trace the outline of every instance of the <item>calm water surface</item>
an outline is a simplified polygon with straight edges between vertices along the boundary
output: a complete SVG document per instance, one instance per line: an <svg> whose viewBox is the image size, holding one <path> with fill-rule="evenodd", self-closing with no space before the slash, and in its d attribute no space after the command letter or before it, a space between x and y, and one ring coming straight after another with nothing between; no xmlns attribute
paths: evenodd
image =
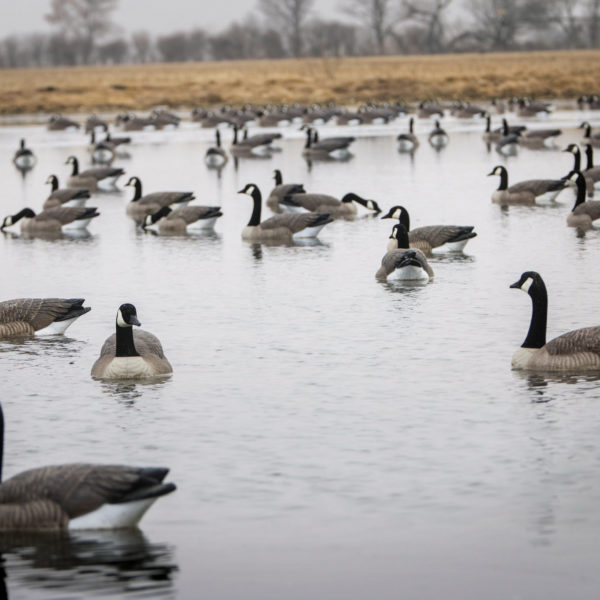
<svg viewBox="0 0 600 600"><path fill-rule="evenodd" d="M423 143L412 157L396 152L395 136L406 129L406 117L391 125L352 129L358 136L351 161L306 164L300 156L304 136L293 127L282 130L281 151L266 159L230 161L220 173L207 169L201 160L214 135L187 122L178 130L135 134L129 158L114 162L127 170L116 193L95 194L88 204L100 210L85 239L23 239L18 233L1 235L2 299L30 296L85 297L92 309L60 338L1 341L2 403L6 415L5 476L42 464L87 461L169 466L178 492L159 500L142 521L142 532L82 533L75 536L5 536L1 546L9 598L175 597L180 598L387 598L586 599L598 597L600 537L600 397L597 378L526 375L511 371L509 358L527 334L531 300L508 287L525 270L538 269L549 287L549 338L575 327L598 324L600 233L581 235L565 226L572 196L555 207L497 207L489 199L499 180L485 175L497 164L507 164L510 180L562 177L571 167L573 156L557 151L580 138L580 112L561 112L546 123L564 128L555 152L522 150L517 157L501 158L481 142L482 123L443 120L452 140L440 153L427 145L428 120L416 122ZM401 203L411 212L412 226L441 223L474 224L478 233L461 256L434 257L435 281L419 288L380 283L374 279L392 224L361 212L354 221L337 221L323 229L317 245L267 246L244 243L239 236L251 213L251 198L235 193L250 181L269 193L273 168L281 169L285 180L340 197L348 190L377 200L384 210ZM65 182L70 169L63 161L74 153L87 165L86 138L80 133L49 133L39 126L0 129L1 217L28 205L39 210L49 190L43 183L52 172ZM135 303L142 326L158 335L175 370L171 380L152 384L100 383L88 375L104 339L113 331L116 308L124 301ZM221 205L224 214L211 235L164 237L141 233L124 214L132 190L122 186L132 174L141 177L145 191L194 190L201 204ZM10 160L22 135L38 155L38 165L23 179ZM327 125L321 135L345 130Z"/></svg>

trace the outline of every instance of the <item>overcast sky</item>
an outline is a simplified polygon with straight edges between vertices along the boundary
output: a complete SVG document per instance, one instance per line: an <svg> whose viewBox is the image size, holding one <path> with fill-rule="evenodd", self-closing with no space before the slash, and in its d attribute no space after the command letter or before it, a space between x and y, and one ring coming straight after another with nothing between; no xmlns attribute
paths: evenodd
<svg viewBox="0 0 600 600"><path fill-rule="evenodd" d="M120 0L119 7L113 14L113 20L121 26L125 32L144 30L154 33L164 33L201 27L211 32L219 31L235 20L243 19L249 12L256 12L257 0L218 0L210 2L206 0ZM14 33L49 32L49 27L43 16L49 12L50 0L0 0L0 38ZM338 9L341 0L316 0L315 5L315 13L324 18L340 17Z"/></svg>

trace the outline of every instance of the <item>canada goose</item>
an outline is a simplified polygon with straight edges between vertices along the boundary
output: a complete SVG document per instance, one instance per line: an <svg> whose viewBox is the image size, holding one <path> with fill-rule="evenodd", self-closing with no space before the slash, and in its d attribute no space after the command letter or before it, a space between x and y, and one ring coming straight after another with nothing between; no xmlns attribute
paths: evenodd
<svg viewBox="0 0 600 600"><path fill-rule="evenodd" d="M78 318L92 309L83 305L85 299L37 298L23 298L0 302L0 338L19 336L42 335L61 335Z"/></svg>
<svg viewBox="0 0 600 600"><path fill-rule="evenodd" d="M43 210L41 213L37 214L30 208L24 208L16 214L5 217L0 227L0 231L21 221L21 232L34 234L37 233L53 233L77 229L85 229L91 220L100 215L95 207L76 206L74 207L60 206Z"/></svg>
<svg viewBox="0 0 600 600"><path fill-rule="evenodd" d="M363 123L363 116L361 113L353 111L346 111L341 113L336 116L336 121L338 125L357 125Z"/></svg>
<svg viewBox="0 0 600 600"><path fill-rule="evenodd" d="M213 228L217 218L223 216L220 207L197 206L183 206L173 210L168 206L164 206L154 214L146 217L142 225L143 229L157 229L160 234L179 234L187 231L200 230L208 230Z"/></svg>
<svg viewBox="0 0 600 600"><path fill-rule="evenodd" d="M131 113L117 115L115 120L116 124L120 125L124 131L132 131L155 130L160 128L160 122L151 118L143 117L139 117L132 113Z"/></svg>
<svg viewBox="0 0 600 600"><path fill-rule="evenodd" d="M51 131L63 131L69 129L78 129L81 127L80 124L59 114L51 115L47 125L47 129Z"/></svg>
<svg viewBox="0 0 600 600"><path fill-rule="evenodd" d="M204 161L207 166L213 168L221 168L228 161L228 157L225 151L221 146L221 138L219 130L215 129L216 146L209 147L205 154Z"/></svg>
<svg viewBox="0 0 600 600"><path fill-rule="evenodd" d="M512 368L521 369L544 371L570 371L574 372L600 370L600 327L591 327L574 330L557 337L546 343L547 309L548 300L546 287L539 273L532 271L528 271L523 273L518 281L510 285L510 288L520 289L527 293L532 299L532 315L529 329L526 339L512 357Z"/></svg>
<svg viewBox="0 0 600 600"><path fill-rule="evenodd" d="M114 137L107 129L105 141L109 143L116 148L121 145L130 144L132 140L130 136L118 136Z"/></svg>
<svg viewBox="0 0 600 600"><path fill-rule="evenodd" d="M92 160L94 163L109 164L113 161L116 155L115 146L106 140L98 141L96 139L95 131L93 128L90 133L90 142L88 149L91 154Z"/></svg>
<svg viewBox="0 0 600 600"><path fill-rule="evenodd" d="M561 135L562 131L559 129L540 129L536 130L528 130L521 133L519 137L519 141L521 145L531 149L535 149L550 148L554 146L554 138Z"/></svg>
<svg viewBox="0 0 600 600"><path fill-rule="evenodd" d="M326 212L330 214L334 217L351 217L357 215L357 203L376 213L382 212L375 200L367 200L351 192L344 195L341 200L327 194L307 193L295 193L289 194L280 200L280 205L290 212Z"/></svg>
<svg viewBox="0 0 600 600"><path fill-rule="evenodd" d="M162 483L168 472L167 468L74 463L48 466L24 471L0 483L0 531L100 529L132 528L136 526L144 514L156 499L175 490L174 483ZM4 441L4 416L0 405L0 477L1 481Z"/></svg>
<svg viewBox="0 0 600 600"><path fill-rule="evenodd" d="M552 110L551 104L547 102L537 101L533 101L527 98L517 99L517 115L523 117L537 116L538 117L547 117Z"/></svg>
<svg viewBox="0 0 600 600"><path fill-rule="evenodd" d="M433 249L438 249L448 252L461 252L469 240L477 236L477 232L473 232L474 226L436 225L410 229L410 219L408 211L403 206L394 206L389 211L382 219L395 218L399 220L408 233L408 237L411 248L418 248L426 254L431 254ZM389 250L397 248L396 238L392 238L388 246Z"/></svg>
<svg viewBox="0 0 600 600"><path fill-rule="evenodd" d="M239 129L237 125L233 125L234 137L233 142L230 148L230 152L235 155L253 154L258 155L268 155L272 149L271 146L272 141L282 137L281 133L268 133L255 135L239 140L238 137ZM247 136L247 129L244 129L245 136Z"/></svg>
<svg viewBox="0 0 600 600"><path fill-rule="evenodd" d="M581 171L586 181L586 188L589 196L592 197L594 193L594 188L597 181L600 180L600 167L594 167L593 162L593 150L589 144L586 145L586 150L587 166L584 171L581 167L581 153L578 145L571 143L563 151L573 154L574 160L572 170L572 172L577 172Z"/></svg>
<svg viewBox="0 0 600 600"><path fill-rule="evenodd" d="M436 104L421 102L418 107L417 115L421 118L429 118L434 116L444 117L444 111L442 107Z"/></svg>
<svg viewBox="0 0 600 600"><path fill-rule="evenodd" d="M554 201L559 192L565 188L568 184L561 179L557 180L541 179L527 180L508 186L508 174L506 168L501 165L497 165L487 176L500 175L500 181L499 186L492 194L492 202L503 205L514 204L533 204Z"/></svg>
<svg viewBox="0 0 600 600"><path fill-rule="evenodd" d="M261 222L261 210L262 198L259 188L254 184L250 183L237 193L249 194L253 199L253 211L247 225L242 231L242 239L249 241L284 242L289 242L295 239L316 237L322 228L333 220L328 213L310 213L294 214L286 213L273 216Z"/></svg>
<svg viewBox="0 0 600 600"><path fill-rule="evenodd" d="M135 190L134 196L127 205L126 214L139 224L142 224L146 217L155 214L161 207L175 205L184 206L195 198L193 192L182 192L174 191L154 192L146 195L142 195L142 181L137 177L131 177L124 186L134 186Z"/></svg>
<svg viewBox="0 0 600 600"><path fill-rule="evenodd" d="M32 150L26 147L24 139L21 139L19 148L15 152L13 158L13 162L17 168L23 171L27 171L34 167L36 163L36 158Z"/></svg>
<svg viewBox="0 0 600 600"><path fill-rule="evenodd" d="M429 133L428 140L431 145L436 149L440 149L444 147L448 144L449 140L449 136L441 126L438 120L436 120L433 130Z"/></svg>
<svg viewBox="0 0 600 600"><path fill-rule="evenodd" d="M306 125L302 125L299 130L305 130L310 132L312 137L311 142L312 145L320 143L331 145L349 146L353 142L357 139L353 136L330 136L323 138L320 137L318 130L312 127Z"/></svg>
<svg viewBox="0 0 600 600"><path fill-rule="evenodd" d="M397 280L426 281L433 278L434 274L423 252L418 249L409 249L409 243L408 234L405 227L401 224L395 224L393 234L396 239L396 248L388 251L382 258L380 267L374 276L380 280Z"/></svg>
<svg viewBox="0 0 600 600"><path fill-rule="evenodd" d="M75 156L69 156L64 164L72 164L72 171L67 183L68 187L85 187L93 191L98 187L100 183L108 187L114 187L117 178L124 174L124 169L117 167L93 167L80 172L78 160ZM89 182L93 186L97 187L89 187Z"/></svg>
<svg viewBox="0 0 600 600"><path fill-rule="evenodd" d="M281 209L278 202L287 195L297 193L306 193L303 184L290 183L284 184L281 172L278 168L274 172L275 187L271 191L266 201L266 205L275 212L281 212Z"/></svg>
<svg viewBox="0 0 600 600"><path fill-rule="evenodd" d="M177 115L162 108L156 108L151 111L150 115L150 119L156 123L159 129L166 127L178 127L181 120Z"/></svg>
<svg viewBox="0 0 600 600"><path fill-rule="evenodd" d="M51 185L51 192L43 204L43 209L53 208L61 206L84 206L90 197L89 190L82 188L67 188L59 189L59 183L56 175L50 175L46 181L46 183Z"/></svg>
<svg viewBox="0 0 600 600"><path fill-rule="evenodd" d="M396 139L398 143L398 151L403 152L411 152L415 150L419 145L419 141L414 132L414 118L410 117L408 125L408 132L399 134Z"/></svg>
<svg viewBox="0 0 600 600"><path fill-rule="evenodd" d="M133 331L133 325L140 326L135 306L129 303L125 303L120 306L117 312L116 323L116 333L108 337L101 348L100 355L92 367L91 376L96 378L107 379L144 379L152 377L170 375L174 370L165 356L160 342L156 336L144 330Z"/></svg>
<svg viewBox="0 0 600 600"><path fill-rule="evenodd" d="M462 102L458 102L450 111L452 115L458 118L464 119L477 117L481 117L485 116L487 111L483 108L469 103Z"/></svg>
<svg viewBox="0 0 600 600"><path fill-rule="evenodd" d="M96 129L100 129L106 132L108 129L108 123L104 120L98 117L94 114L91 114L86 121L85 126L85 133L90 133Z"/></svg>
<svg viewBox="0 0 600 600"><path fill-rule="evenodd" d="M600 219L600 201L589 200L585 201L586 191L586 180L582 173L578 171L571 171L567 176L567 180L574 183L577 189L577 194L575 203L567 219L568 226L584 229L592 228L595 220Z"/></svg>
<svg viewBox="0 0 600 600"><path fill-rule="evenodd" d="M350 138L331 138L330 140L314 141L313 136L312 129L308 128L306 132L306 142L302 154L305 158L324 158L345 159L351 156L348 148L351 143Z"/></svg>
<svg viewBox="0 0 600 600"><path fill-rule="evenodd" d="M584 136L581 143L585 144L588 143L592 145L593 147L600 148L600 132L592 134L592 129L590 123L585 121L580 124L579 128L584 129Z"/></svg>

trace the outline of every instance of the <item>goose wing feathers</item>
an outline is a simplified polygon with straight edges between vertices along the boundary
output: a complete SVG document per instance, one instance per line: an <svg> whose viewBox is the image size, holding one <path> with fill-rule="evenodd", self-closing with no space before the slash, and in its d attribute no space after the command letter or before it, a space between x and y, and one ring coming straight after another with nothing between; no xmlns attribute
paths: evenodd
<svg viewBox="0 0 600 600"><path fill-rule="evenodd" d="M167 216L167 220L172 220L181 219L188 225L202 219L206 219L221 216L222 214L220 207L198 206L183 206L174 210Z"/></svg>
<svg viewBox="0 0 600 600"><path fill-rule="evenodd" d="M80 176L84 178L89 177L99 180L109 177L114 177L119 176L124 174L124 170L122 168L112 167L96 167L87 169L79 173Z"/></svg>
<svg viewBox="0 0 600 600"><path fill-rule="evenodd" d="M516 183L508 187L508 192L530 192L538 196L550 191L553 191L563 189L567 184L562 180L538 179L540 180L527 180Z"/></svg>
<svg viewBox="0 0 600 600"><path fill-rule="evenodd" d="M287 183L289 184L280 184L276 186L271 190L270 195L271 198L277 197L275 198L281 199L287 195L300 193L304 193L304 189L302 184Z"/></svg>
<svg viewBox="0 0 600 600"><path fill-rule="evenodd" d="M62 189L58 189L50 194L44 204L44 208L49 208L60 205L75 199L91 198L89 190L82 188L64 188Z"/></svg>
<svg viewBox="0 0 600 600"><path fill-rule="evenodd" d="M187 202L193 200L194 198L193 192L163 191L165 192L155 192L145 195L138 200L134 202L134 204L147 205L157 205L162 208L163 207L182 202Z"/></svg>
<svg viewBox="0 0 600 600"><path fill-rule="evenodd" d="M572 214L577 215L588 215L591 219L593 221L600 218L600 201L589 200L578 205L573 209Z"/></svg>
<svg viewBox="0 0 600 600"><path fill-rule="evenodd" d="M57 221L62 225L66 225L78 219L91 217L96 215L96 209L91 207L71 207L60 206L46 209L35 217L36 221Z"/></svg>
<svg viewBox="0 0 600 600"><path fill-rule="evenodd" d="M568 332L553 339L546 344L545 348L549 354L554 356L567 355L572 355L578 353L588 353L597 354L600 360L600 326L582 328Z"/></svg>
<svg viewBox="0 0 600 600"><path fill-rule="evenodd" d="M260 224L261 229L268 230L280 228L286 228L293 234L297 233L308 227L320 225L333 221L328 215L321 213L284 213L268 218Z"/></svg>
<svg viewBox="0 0 600 600"><path fill-rule="evenodd" d="M291 197L292 203L302 207L309 211L316 211L323 207L339 207L341 203L338 199L332 196L324 194L302 193L300 194L293 194Z"/></svg>
<svg viewBox="0 0 600 600"><path fill-rule="evenodd" d="M414 254L414 257L431 278L434 274L433 271L429 264L425 255L420 249L414 248L409 249L396 249L388 251L383 257L381 261L381 268L376 272L376 277L386 277L396 269L399 265L407 252Z"/></svg>
<svg viewBox="0 0 600 600"><path fill-rule="evenodd" d="M474 237L478 234L473 232L474 226L435 225L412 229L408 234L410 243L416 245L421 241L429 244L431 248L435 248L451 242L455 242Z"/></svg>
<svg viewBox="0 0 600 600"><path fill-rule="evenodd" d="M82 307L84 299L35 298L27 298L23 299L16 299L0 302L0 337L15 335L29 335L48 326L56 320L64 320L86 312L91 309Z"/></svg>

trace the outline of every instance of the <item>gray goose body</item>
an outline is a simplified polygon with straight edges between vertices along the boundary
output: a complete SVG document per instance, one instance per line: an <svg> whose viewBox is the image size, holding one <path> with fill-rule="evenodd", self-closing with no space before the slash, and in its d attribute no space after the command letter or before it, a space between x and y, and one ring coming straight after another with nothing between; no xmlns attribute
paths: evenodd
<svg viewBox="0 0 600 600"><path fill-rule="evenodd" d="M388 251L383 257L380 266L375 275L378 280L383 281L390 279L407 280L411 281L418 280L422 281L433 278L434 272L429 264L425 255L421 250L414 248L409 248L408 234L405 227L401 224L396 224L394 227L394 236L396 240L396 248Z"/></svg>
<svg viewBox="0 0 600 600"><path fill-rule="evenodd" d="M396 140L398 143L398 150L402 152L411 152L416 149L419 145L419 141L417 137L414 133L414 118L410 117L409 121L408 132L402 133L397 136Z"/></svg>
<svg viewBox="0 0 600 600"><path fill-rule="evenodd" d="M0 228L0 231L21 221L21 232L30 234L59 233L62 231L72 229L85 229L91 220L100 215L95 207L77 206L72 207L68 206L60 206L46 209L36 215L34 211L28 208L24 209L16 214L5 218Z"/></svg>
<svg viewBox="0 0 600 600"><path fill-rule="evenodd" d="M426 226L410 229L410 217L408 212L403 206L394 206L381 218L397 218L401 224L405 227L408 232L409 244L411 248L417 248L429 256L435 248L441 248L445 246L447 251L462 251L468 240L478 236L473 230L475 226L437 225ZM396 238L392 235L388 247L388 251L398 247Z"/></svg>
<svg viewBox="0 0 600 600"><path fill-rule="evenodd" d="M284 183L280 169L276 169L274 172L275 187L271 191L266 201L268 207L275 212L282 212L279 203L285 196L297 193L305 193L303 184L291 183Z"/></svg>
<svg viewBox="0 0 600 600"><path fill-rule="evenodd" d="M58 178L54 175L50 175L46 183L52 184L52 191L43 204L43 209L54 208L62 206L84 206L86 202L90 197L90 193L88 189L82 188L59 188Z"/></svg>
<svg viewBox="0 0 600 600"><path fill-rule="evenodd" d="M322 228L333 220L328 213L285 213L276 215L261 222L261 207L262 199L259 188L254 184L247 184L239 193L249 194L253 199L253 210L250 220L242 232L242 239L249 241L283 243L290 242L296 238L311 238L316 237Z"/></svg>
<svg viewBox="0 0 600 600"><path fill-rule="evenodd" d="M103 185L114 186L117 178L124 174L124 169L117 167L93 167L80 172L78 159L74 156L70 156L65 163L72 165L72 172L67 181L68 187L83 187L95 191L102 182Z"/></svg>
<svg viewBox="0 0 600 600"><path fill-rule="evenodd" d="M529 330L526 338L521 347L514 354L512 358L512 368L521 369L540 371L579 372L600 371L600 326L588 327L570 331L546 343L547 307L547 293L545 285L540 275L532 270L522 274L521 278L509 287L525 291L532 298L532 315Z"/></svg>
<svg viewBox="0 0 600 600"><path fill-rule="evenodd" d="M587 184L585 178L581 172L577 171L572 171L568 176L569 180L575 183L577 190L577 195L576 200L571 212L567 217L567 225L571 227L576 227L583 230L593 228L594 222L600 219L600 201L589 200L585 200Z"/></svg>
<svg viewBox="0 0 600 600"><path fill-rule="evenodd" d="M554 139L563 132L559 129L543 129L539 130L529 130L522 133L519 138L520 144L531 149L541 149L550 147L554 144Z"/></svg>
<svg viewBox="0 0 600 600"><path fill-rule="evenodd" d="M124 304L119 307L116 323L116 332L107 338L101 349L99 358L95 362L91 370L91 376L100 379L134 379L139 380L153 377L170 375L173 370L171 365L165 355L160 341L155 335L143 330L132 330L133 325L140 326L135 308L132 304Z"/></svg>
<svg viewBox="0 0 600 600"><path fill-rule="evenodd" d="M553 201L561 190L565 188L567 184L563 180L545 179L539 179L525 180L512 185L508 187L508 174L505 166L497 165L487 176L500 175L500 182L499 186L492 194L492 202L503 205L514 204L535 204L543 199Z"/></svg>
<svg viewBox="0 0 600 600"><path fill-rule="evenodd" d="M325 212L329 213L332 217L351 217L357 215L357 207L355 202L360 204L366 208L375 212L381 212L376 201L364 199L353 193L348 193L340 200L328 194L306 193L294 193L285 197L278 202L282 206L292 211Z"/></svg>
<svg viewBox="0 0 600 600"><path fill-rule="evenodd" d="M137 177L131 177L125 186L134 186L135 192L133 197L126 207L126 214L138 223L141 224L147 216L151 216L157 212L162 208L167 206L184 205L196 198L193 192L168 191L154 192L144 195L142 193L142 185L141 180Z"/></svg>
<svg viewBox="0 0 600 600"><path fill-rule="evenodd" d="M205 230L212 229L217 218L222 217L222 213L220 207L199 206L182 206L172 210L167 206L162 208L156 213L146 218L143 226L145 229L155 226L161 234L180 234L185 233L189 230Z"/></svg>
<svg viewBox="0 0 600 600"><path fill-rule="evenodd" d="M61 334L78 318L92 309L83 306L84 299L38 298L23 298L0 302L0 338L30 336L36 334L40 335L47 334L52 335Z"/></svg>

